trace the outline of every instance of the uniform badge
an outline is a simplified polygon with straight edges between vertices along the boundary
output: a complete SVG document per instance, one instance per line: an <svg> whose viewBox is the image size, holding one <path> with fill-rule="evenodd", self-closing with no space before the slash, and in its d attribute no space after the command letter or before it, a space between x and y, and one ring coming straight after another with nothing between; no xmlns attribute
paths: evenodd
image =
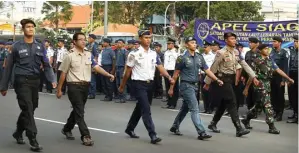
<svg viewBox="0 0 299 153"><path fill-rule="evenodd" d="M40 49L40 46L37 46L37 49Z"/></svg>

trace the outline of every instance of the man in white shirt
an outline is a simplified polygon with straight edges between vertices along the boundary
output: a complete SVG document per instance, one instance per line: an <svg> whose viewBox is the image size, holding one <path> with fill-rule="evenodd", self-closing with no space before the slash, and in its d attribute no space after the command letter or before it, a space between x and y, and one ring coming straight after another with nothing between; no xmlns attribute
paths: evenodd
<svg viewBox="0 0 299 153"><path fill-rule="evenodd" d="M63 61L65 56L68 54L68 50L64 47L65 45L64 39L59 39L58 42L57 58L56 63L58 72L57 70L57 80L59 80L60 79L61 71L58 70L60 66ZM62 89L63 95L65 95L66 91L66 83L64 83Z"/></svg>
<svg viewBox="0 0 299 153"><path fill-rule="evenodd" d="M211 107L211 102L209 96L209 91L208 91L204 89L203 88L204 84L205 84L203 80L205 77L205 73L201 73L201 79L202 77L201 83L202 99L203 97L204 107L205 111L202 113L206 113L211 114L212 112L211 108L210 105ZM211 66L213 63L215 58L215 54L213 54L211 48L211 44L209 42L205 41L204 42L204 52L202 54L205 61L208 67L212 67Z"/></svg>
<svg viewBox="0 0 299 153"><path fill-rule="evenodd" d="M167 42L167 50L164 54L164 67L171 76L173 75L175 68L176 61L179 55L179 54L175 48L174 46L176 41L173 39L169 38ZM174 87L174 93L172 97L170 97L167 93L167 100L168 98L167 105L161 108L175 109L176 107L179 96L179 82L177 82ZM170 87L170 83L169 82L165 77L165 81L166 91L168 91Z"/></svg>

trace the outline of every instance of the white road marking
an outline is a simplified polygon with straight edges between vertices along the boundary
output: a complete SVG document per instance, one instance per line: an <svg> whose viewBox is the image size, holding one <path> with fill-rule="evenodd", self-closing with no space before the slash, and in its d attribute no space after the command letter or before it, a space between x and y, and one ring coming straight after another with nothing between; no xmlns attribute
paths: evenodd
<svg viewBox="0 0 299 153"><path fill-rule="evenodd" d="M252 121L264 123L266 122L262 120L252 119L250 120ZM206 116L212 116L213 118L214 114L212 114L198 113L201 115ZM178 112L179 110L170 109L166 109L169 111ZM230 118L232 117L226 116L223 115L222 117L226 118ZM242 119L244 118L239 118Z"/></svg>
<svg viewBox="0 0 299 153"><path fill-rule="evenodd" d="M63 125L66 124L66 123L58 121L57 121L46 119L35 117L36 120L38 120L52 123L61 124ZM102 132L110 133L115 134L120 133L118 132L108 130L100 129L96 128L88 127L88 129ZM77 124L76 127L78 127Z"/></svg>

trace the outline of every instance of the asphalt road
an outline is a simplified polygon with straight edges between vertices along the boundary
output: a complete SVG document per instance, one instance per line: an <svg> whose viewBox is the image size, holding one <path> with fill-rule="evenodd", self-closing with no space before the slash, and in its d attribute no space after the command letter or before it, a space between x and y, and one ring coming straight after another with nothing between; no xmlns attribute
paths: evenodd
<svg viewBox="0 0 299 153"><path fill-rule="evenodd" d="M281 131L281 135L272 135L267 133L268 127L264 121L264 115L255 120L251 123L254 128L249 135L239 138L235 137L235 129L229 117L224 116L218 124L221 133L217 134L211 133L213 137L206 141L197 140L197 134L189 115L187 115L181 126L180 130L185 135L181 136L174 136L168 131L174 119L177 114L177 110L165 110L160 107L165 104L158 100L154 100L152 108L152 114L158 136L163 139L161 143L157 145L152 145L146 130L141 120L135 131L140 137L140 139L131 139L123 132L134 107L134 102L129 102L124 104L120 104L112 102L104 102L100 101L104 96L97 96L96 99L88 101L85 109L86 113L85 117L87 124L90 128L92 137L95 142L95 146L89 147L81 145L80 135L77 127L72 131L77 140L71 141L66 139L60 132L71 110L67 95L59 100L53 95L45 94L41 93L39 107L35 112L36 122L38 129L38 138L39 142L44 148L43 152L48 153L60 153L64 152L75 153L80 153L84 152L93 153L171 153L191 153L195 152L206 153L298 153L298 124L287 124L285 120L292 113L288 110L284 116L284 120L275 124ZM16 126L15 123L20 111L17 104L15 92L11 89L5 97L1 97L0 118L0 153L21 153L31 152L28 145L17 145L11 135ZM211 120L213 115L202 114L201 116L206 127ZM246 112L246 108L240 108L240 116ZM27 144L29 140L25 139Z"/></svg>

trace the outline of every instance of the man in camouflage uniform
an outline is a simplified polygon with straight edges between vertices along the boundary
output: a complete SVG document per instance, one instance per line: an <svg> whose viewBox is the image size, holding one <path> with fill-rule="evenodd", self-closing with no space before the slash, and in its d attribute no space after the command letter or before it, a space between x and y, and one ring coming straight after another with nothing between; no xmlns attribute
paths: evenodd
<svg viewBox="0 0 299 153"><path fill-rule="evenodd" d="M255 72L260 83L258 86L254 86L254 90L257 94L257 99L254 105L249 111L247 114L246 118L241 120L241 121L247 129L253 129L251 128L249 123L252 118L259 112L264 111L266 115L266 122L269 126L269 130L268 132L272 134L279 134L280 132L274 125L273 109L271 104L270 91L271 93L270 79L272 78L274 70L277 74L278 74L284 78L286 78L289 82L294 83L294 80L293 80L286 75L276 64L273 59L269 58L269 49L267 45L263 44L261 44L258 48L260 52L260 54L258 54L256 59L251 63L251 66ZM244 95L247 96L248 94L248 89L252 81L249 78L249 80L244 91Z"/></svg>

